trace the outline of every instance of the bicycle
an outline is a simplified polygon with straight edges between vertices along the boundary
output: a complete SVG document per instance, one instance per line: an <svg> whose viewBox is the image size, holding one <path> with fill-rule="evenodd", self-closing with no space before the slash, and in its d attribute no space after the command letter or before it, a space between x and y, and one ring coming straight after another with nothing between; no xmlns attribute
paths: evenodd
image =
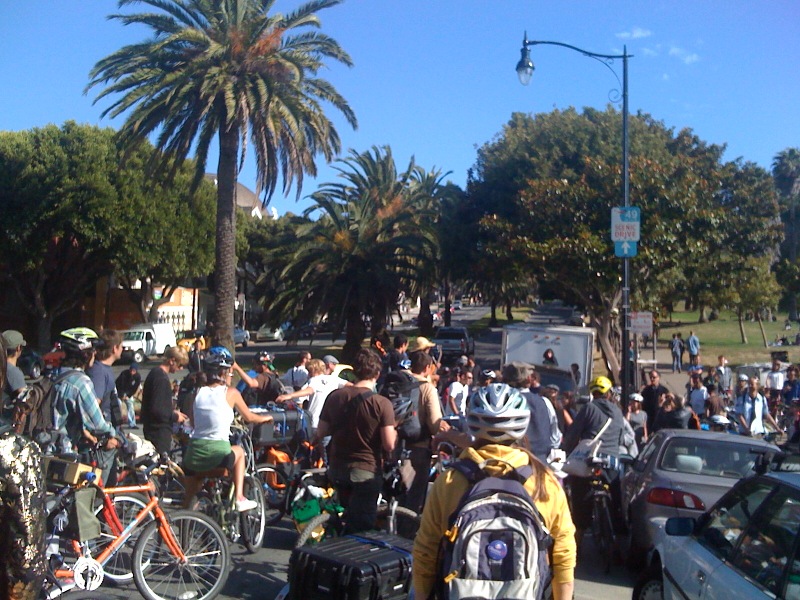
<svg viewBox="0 0 800 600"><path fill-rule="evenodd" d="M385 466L383 489L378 501L379 505L377 509L376 529L410 539L414 538L421 522L421 517L415 512L407 508L399 506L399 497L405 493L406 489L403 483L400 469L403 461L408 456L405 450L398 454L398 458ZM343 513L326 511L314 517L306 524L297 541L295 548L311 543L316 543L330 537L337 537L343 535L344 529Z"/></svg>
<svg viewBox="0 0 800 600"><path fill-rule="evenodd" d="M620 552L615 536L611 510L612 499L611 494L611 482L606 470L611 466L609 457L590 456L587 461L592 471L589 496L592 508L592 535L604 562L604 573L609 573L613 557Z"/></svg>
<svg viewBox="0 0 800 600"><path fill-rule="evenodd" d="M132 578L140 594L147 600L210 600L218 595L227 581L230 568L230 556L224 533L207 515L180 510L167 515L160 506L154 483L149 478L154 465L138 474L139 484L112 488L103 488L93 483L94 473L85 474L81 482L62 491L48 513L48 523L54 523L51 541L61 541L58 547L71 548L77 556L73 565L66 565L63 556L53 552L53 543L48 554L50 584L43 589L43 598L54 598L73 588L94 591L100 586L106 574L105 569L116 555L138 534L131 557ZM76 493L89 487L100 495L111 531L100 538L82 542L65 539L59 534L67 520L70 507L76 503ZM110 497L142 494L147 501L124 528L116 515L116 510L108 510ZM139 506L138 498L131 503Z"/></svg>
<svg viewBox="0 0 800 600"><path fill-rule="evenodd" d="M250 553L256 553L262 546L266 527L266 501L260 480L256 479L253 448L248 427L236 421L232 425L232 443L242 447L245 455L245 472L243 491L245 497L256 502L256 507L251 510L240 513L236 510L236 497L235 488L229 471L223 468L192 474L193 477L205 479L200 490L188 504L191 508L212 518L222 529L231 541L235 543L241 542Z"/></svg>

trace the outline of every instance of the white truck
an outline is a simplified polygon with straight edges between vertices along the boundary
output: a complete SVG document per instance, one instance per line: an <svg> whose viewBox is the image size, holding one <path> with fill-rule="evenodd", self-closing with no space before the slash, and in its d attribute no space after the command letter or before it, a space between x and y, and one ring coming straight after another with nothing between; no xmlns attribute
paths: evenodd
<svg viewBox="0 0 800 600"><path fill-rule="evenodd" d="M541 376L542 384L555 383L561 390L578 392L587 387L592 375L593 355L595 332L593 328L572 326L549 326L526 324L505 325L503 332L501 364L517 361L533 364Z"/></svg>
<svg viewBox="0 0 800 600"><path fill-rule="evenodd" d="M177 342L174 329L170 323L144 323L133 326L129 329L122 332L123 359L132 360L136 362L143 362L147 356L163 354L167 348L176 346Z"/></svg>

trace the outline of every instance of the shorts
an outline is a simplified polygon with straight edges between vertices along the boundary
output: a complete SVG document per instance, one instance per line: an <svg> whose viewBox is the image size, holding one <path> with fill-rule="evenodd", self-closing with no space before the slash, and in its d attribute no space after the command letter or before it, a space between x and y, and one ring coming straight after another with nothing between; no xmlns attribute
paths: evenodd
<svg viewBox="0 0 800 600"><path fill-rule="evenodd" d="M189 443L183 462L184 471L187 475L191 475L195 473L207 471L217 468L224 468L232 471L235 458L229 441L192 439Z"/></svg>

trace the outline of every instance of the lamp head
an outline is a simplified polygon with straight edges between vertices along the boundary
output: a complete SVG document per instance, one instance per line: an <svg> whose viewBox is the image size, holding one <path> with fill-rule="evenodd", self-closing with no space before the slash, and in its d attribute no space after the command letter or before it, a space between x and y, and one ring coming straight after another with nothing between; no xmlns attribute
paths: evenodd
<svg viewBox="0 0 800 600"><path fill-rule="evenodd" d="M535 68L530 56L530 51L528 47L527 34L523 40L523 44L521 50L521 57L516 66L516 71L520 81L524 85L528 85L534 72Z"/></svg>

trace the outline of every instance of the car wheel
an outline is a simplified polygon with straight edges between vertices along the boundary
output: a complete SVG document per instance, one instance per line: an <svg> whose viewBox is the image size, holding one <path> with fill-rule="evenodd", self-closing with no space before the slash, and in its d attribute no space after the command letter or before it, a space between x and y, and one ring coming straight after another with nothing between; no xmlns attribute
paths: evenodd
<svg viewBox="0 0 800 600"><path fill-rule="evenodd" d="M634 588L632 596L632 600L661 600L663 597L663 582L661 569L659 564L654 564L642 573Z"/></svg>
<svg viewBox="0 0 800 600"><path fill-rule="evenodd" d="M145 358L146 358L143 351L141 350L136 350L133 355L133 361L139 363L140 363L144 362Z"/></svg>
<svg viewBox="0 0 800 600"><path fill-rule="evenodd" d="M33 379L38 379L41 375L42 371L42 367L37 363L33 363L29 370L29 377Z"/></svg>

